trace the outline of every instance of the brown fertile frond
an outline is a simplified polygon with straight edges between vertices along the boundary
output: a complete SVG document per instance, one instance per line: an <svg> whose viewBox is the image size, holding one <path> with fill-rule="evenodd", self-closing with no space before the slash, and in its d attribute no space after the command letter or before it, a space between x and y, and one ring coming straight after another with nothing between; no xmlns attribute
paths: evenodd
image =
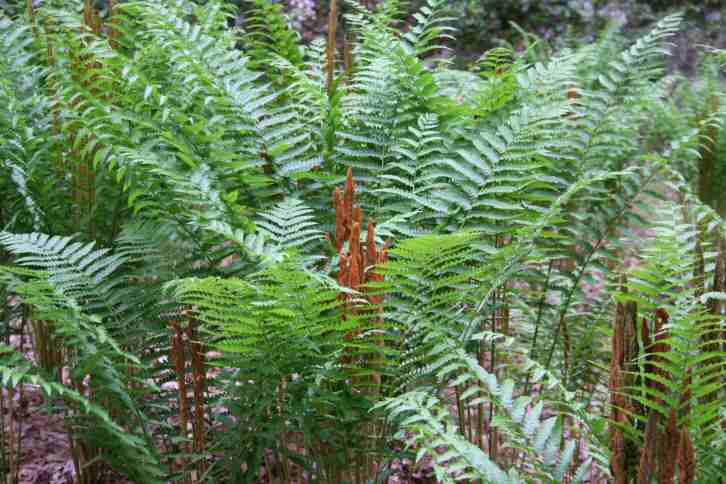
<svg viewBox="0 0 726 484"><path fill-rule="evenodd" d="M613 454L611 458L611 464L614 484L627 484L627 470L625 446L625 440L621 429L616 429L613 434L612 441Z"/></svg>
<svg viewBox="0 0 726 484"><path fill-rule="evenodd" d="M337 42L337 19L338 15L337 10L337 0L331 0L330 5L330 9L328 21L328 39L326 53L326 71L327 81L326 85L329 94L331 93L334 79L335 62L335 58Z"/></svg>
<svg viewBox="0 0 726 484"><path fill-rule="evenodd" d="M343 50L343 57L346 74L349 80L352 76L354 67L354 60L352 50L352 43L347 37L344 41Z"/></svg>
<svg viewBox="0 0 726 484"><path fill-rule="evenodd" d="M366 235L366 258L365 265L366 269L372 267L377 261L378 257L377 253L377 249L375 239L375 224L372 218L368 223Z"/></svg>
<svg viewBox="0 0 726 484"><path fill-rule="evenodd" d="M680 442L677 459L679 468L679 484L691 484L695 481L696 467L696 461L695 450L687 427L684 426L680 434Z"/></svg>
<svg viewBox="0 0 726 484"><path fill-rule="evenodd" d="M349 279L348 269L350 261L348 257L343 254L341 254L339 258L339 272L338 281L341 286L347 286Z"/></svg>
<svg viewBox="0 0 726 484"><path fill-rule="evenodd" d="M638 484L650 484L655 464L656 447L658 440L658 414L655 412L651 412L646 426L644 444L641 453L638 471Z"/></svg>
<svg viewBox="0 0 726 484"><path fill-rule="evenodd" d="M336 187L333 194L336 217L336 235L328 238L335 241L335 247L340 257L338 279L340 284L351 288L356 289L367 282L381 279L374 273L374 267L388 259L385 248L379 249L376 244L375 223L371 218L367 223L365 244L361 245L360 235L364 225L364 216L362 208L356 205L355 197L356 193L356 184L353 178L352 171L350 167L347 172L345 188ZM348 249L346 254L344 242L348 242ZM371 302L375 301L371 297Z"/></svg>
<svg viewBox="0 0 726 484"><path fill-rule="evenodd" d="M352 167L349 167L347 171L346 178L345 195L346 193L346 203L348 208L352 209L354 199L355 189L355 182L353 178L352 171Z"/></svg>
<svg viewBox="0 0 726 484"><path fill-rule="evenodd" d="M362 256L360 242L360 223L354 222L349 243L349 252L350 262L348 287L357 290L363 282L363 277L361 263Z"/></svg>
<svg viewBox="0 0 726 484"><path fill-rule="evenodd" d="M677 424L677 409L671 409L671 411L667 425L665 429L665 434L659 439L662 443L663 450L659 458L660 466L658 476L659 483L664 484L671 484L675 476L675 472L678 450L680 436Z"/></svg>
<svg viewBox="0 0 726 484"><path fill-rule="evenodd" d="M379 248L376 243L375 228L375 223L371 218L366 227L365 243L361 245L361 234L364 216L362 208L356 205L355 194L356 185L349 167L344 190L338 187L334 190L333 197L336 216L336 231L335 236L328 236L329 240L335 240L335 247L339 256L338 275L338 281L341 286L359 290L370 281L383 281L383 276L375 272L375 267L387 261L388 256L386 247ZM369 310L357 303L350 301L351 295L342 293L339 298L349 301L346 308L354 313ZM381 310L377 307L384 299L379 295L369 295L365 298L375 306L373 310ZM380 384L380 375L374 373L372 377L376 384ZM344 363L351 363L350 358L344 357ZM378 346L383 346L383 340L379 337ZM356 334L353 332L346 337L350 339ZM377 317L376 321L382 324L382 319ZM380 356L375 356L373 360L380 359ZM347 241L347 251L345 246Z"/></svg>

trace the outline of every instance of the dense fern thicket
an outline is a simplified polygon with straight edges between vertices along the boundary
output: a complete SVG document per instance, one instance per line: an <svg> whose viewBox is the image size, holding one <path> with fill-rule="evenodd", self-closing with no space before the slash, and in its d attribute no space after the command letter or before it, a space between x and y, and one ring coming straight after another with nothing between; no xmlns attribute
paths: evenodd
<svg viewBox="0 0 726 484"><path fill-rule="evenodd" d="M331 5L327 38L304 45L274 2L255 0L245 25L230 30L233 9L221 1L201 5L185 0L108 2L66 0L31 3L14 18L0 17L0 288L2 295L0 470L7 482L18 482L24 462L24 393L43 392L43 411L63 420L76 482L309 482L334 483L401 482L430 469L430 482L518 482L716 483L723 479L726 381L726 224L726 162L724 52L703 47L701 83L663 75L662 65L682 16L665 17L630 46L610 31L594 44L549 55L536 44L521 52L499 47L484 53L469 71L457 70L437 55L453 32L446 1L428 0L408 30L398 30L402 9L392 0L372 10L355 1Z"/></svg>

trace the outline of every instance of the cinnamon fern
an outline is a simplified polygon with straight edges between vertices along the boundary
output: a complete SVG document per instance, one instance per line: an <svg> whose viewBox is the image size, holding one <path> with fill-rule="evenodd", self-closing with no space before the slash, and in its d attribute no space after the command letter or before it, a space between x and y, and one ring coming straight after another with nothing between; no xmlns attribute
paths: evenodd
<svg viewBox="0 0 726 484"><path fill-rule="evenodd" d="M722 475L726 264L723 186L725 101L723 52L705 47L697 84L667 73L664 61L684 17L679 12L663 18L636 40L609 29L595 43L555 50L525 33L524 51L505 45L486 51L466 68L447 50L456 34L451 2L425 0L410 17L404 2L329 2L327 35L304 43L281 5L270 0L236 2L47 0L0 12L0 377L0 472L11 483L23 468L25 394L42 392L45 413L56 416L66 432L74 482L311 482L360 484L402 477L407 465L442 482L716 482Z"/></svg>

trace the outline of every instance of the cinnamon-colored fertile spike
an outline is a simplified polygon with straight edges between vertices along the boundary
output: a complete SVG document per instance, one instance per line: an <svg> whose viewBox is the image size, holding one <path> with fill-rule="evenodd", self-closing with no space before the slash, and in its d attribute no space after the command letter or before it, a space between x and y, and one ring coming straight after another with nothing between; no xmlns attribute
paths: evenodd
<svg viewBox="0 0 726 484"><path fill-rule="evenodd" d="M352 223L358 223L362 228L363 224L363 212L362 208L358 207L353 208L352 217Z"/></svg>
<svg viewBox="0 0 726 484"><path fill-rule="evenodd" d="M357 258L361 256L360 234L361 228L361 224L356 221L353 223L350 237L349 242L349 252L351 256Z"/></svg>
<svg viewBox="0 0 726 484"><path fill-rule="evenodd" d="M374 222L371 218L368 223L367 229L366 240L366 260L365 264L368 271L377 261L378 257L376 244L375 239L375 226Z"/></svg>
<svg viewBox="0 0 726 484"><path fill-rule="evenodd" d="M627 478L628 478L626 465L625 442L624 435L620 429L616 429L614 433L612 441L613 455L611 461L612 472L613 474L614 484L627 484Z"/></svg>
<svg viewBox="0 0 726 484"><path fill-rule="evenodd" d="M349 264L348 257L341 253L339 259L339 270L338 281L341 286L347 286L349 278L348 274Z"/></svg>
<svg viewBox="0 0 726 484"><path fill-rule="evenodd" d="M674 407L671 411L665 433L661 438L663 451L659 459L660 463L660 467L658 477L659 484L672 484L675 474L678 450L679 442L679 432L677 424L677 411Z"/></svg>
<svg viewBox="0 0 726 484"><path fill-rule="evenodd" d="M346 219L344 195L341 189L337 187L334 193L334 204L336 211L336 249L339 253L342 249L343 243L346 239Z"/></svg>
<svg viewBox="0 0 726 484"><path fill-rule="evenodd" d="M346 183L345 187L344 198L344 209L347 214L352 214L353 209L354 205L355 193L355 183L353 179L352 170L349 166L347 173Z"/></svg>
<svg viewBox="0 0 726 484"><path fill-rule="evenodd" d="M350 262L349 274L348 283L348 287L357 290L362 282L361 268L359 264L359 259L356 257L351 257Z"/></svg>
<svg viewBox="0 0 726 484"><path fill-rule="evenodd" d="M357 289L363 281L362 266L362 258L360 242L360 223L355 222L352 229L349 244L350 263L349 286L354 289Z"/></svg>
<svg viewBox="0 0 726 484"><path fill-rule="evenodd" d="M638 484L651 484L653 470L655 463L655 451L658 438L657 432L658 428L658 418L657 413L651 412L645 431L645 436L644 445L641 451L641 454L638 471Z"/></svg>
<svg viewBox="0 0 726 484"><path fill-rule="evenodd" d="M691 484L695 481L696 465L696 460L695 451L689 433L688 428L684 426L680 434L680 441L677 460L678 460L679 472L679 484Z"/></svg>

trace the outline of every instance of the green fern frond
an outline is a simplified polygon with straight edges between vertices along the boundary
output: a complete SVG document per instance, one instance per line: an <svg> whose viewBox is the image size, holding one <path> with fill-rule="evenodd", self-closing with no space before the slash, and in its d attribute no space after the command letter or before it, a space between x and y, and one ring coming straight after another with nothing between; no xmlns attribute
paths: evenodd
<svg viewBox="0 0 726 484"><path fill-rule="evenodd" d="M137 357L123 350L114 338L105 330L99 317L85 314L77 301L49 282L48 273L1 267L0 272L16 274L20 279L9 288L31 309L34 317L50 325L54 344L62 342L65 356L63 363L68 366L71 382L74 386L91 374L93 391L85 395L43 378L42 372L16 353L11 353L0 365L4 385L28 382L38 384L51 396L55 394L83 409L83 416L74 414L72 406L69 410L68 417L89 443L93 443L107 450L108 464L139 482L148 483L162 483L163 469L145 428L150 423L140 412L129 391L128 378L132 368L141 368L141 362ZM142 383L149 392L157 390L152 384Z"/></svg>
<svg viewBox="0 0 726 484"><path fill-rule="evenodd" d="M106 306L113 303L107 299L119 282L111 277L125 261L122 257L110 255L108 249L97 249L94 243L75 242L72 237L59 237L36 233L15 235L3 231L0 235L0 245L16 257L15 262L25 267L47 272L49 283L56 287L64 294L72 298L85 301L92 307Z"/></svg>
<svg viewBox="0 0 726 484"><path fill-rule="evenodd" d="M320 230L313 214L313 210L305 205L303 201L292 198L288 198L275 206L272 210L260 213L256 224L261 233L276 244L282 249L301 247L308 248L310 244L323 238L323 232Z"/></svg>
<svg viewBox="0 0 726 484"><path fill-rule="evenodd" d="M255 70L266 71L271 81L284 84L283 79L279 79L279 74L271 70L277 58L281 58L294 67L302 67L303 59L302 47L300 45L300 36L290 25L290 21L283 11L283 5L267 0L254 0L249 2L254 6L246 11L245 33L242 38L243 48L251 58L250 67Z"/></svg>
<svg viewBox="0 0 726 484"><path fill-rule="evenodd" d="M424 57L430 52L435 50L444 48L440 43L446 40L453 40L451 33L457 30L448 25L454 18L447 15L447 3L441 0L427 0L425 4L413 15L416 22L412 27L410 31L405 33L403 37L410 45L411 52L420 57Z"/></svg>
<svg viewBox="0 0 726 484"><path fill-rule="evenodd" d="M704 294L697 279L696 245L700 236L696 227L684 220L679 208L673 203L661 208L655 225L656 237L643 250L643 265L630 270L624 292L617 294L621 301L634 301L645 324L656 319L656 312L668 315L668 321L659 334L653 334L654 341L665 346L665 351L646 347L633 372L634 384L626 390L626 394L638 402L644 409L662 414L666 418L672 408L679 413L679 423L698 433L704 455L711 455L714 444L718 441L723 417L720 409L722 396L726 388L724 381L726 354L723 350L721 334L726 326L723 314L712 314L705 303L710 299L725 299L726 295L720 292ZM719 464L711 460L703 463L704 471ZM710 258L706 254L706 265Z"/></svg>
<svg viewBox="0 0 726 484"><path fill-rule="evenodd" d="M500 431L505 432L513 449L525 454L528 464L536 469L537 477L544 482L560 482L568 471L573 462L575 442L571 440L561 451L562 433L562 419L557 417L542 418L543 401L527 396L513 397L514 381L508 380L500 383L495 375L489 373L472 357L462 350L451 348L440 353L439 377L445 380L451 379L446 375L454 375L451 385L455 387L460 385L467 389L461 396L464 405L473 407L482 403L491 403L497 408L497 416L493 425ZM494 463L484 451L467 440L462 434L448 408L452 404L421 391L411 391L381 404L388 412L390 418L400 425L403 439L419 447L418 458L430 455L434 460L437 477L444 482L452 482L469 479L481 479L485 482L525 482L514 466L506 473ZM442 445L446 450L442 453L437 451ZM591 463L587 462L583 466L586 470ZM576 473L583 476L587 470Z"/></svg>

